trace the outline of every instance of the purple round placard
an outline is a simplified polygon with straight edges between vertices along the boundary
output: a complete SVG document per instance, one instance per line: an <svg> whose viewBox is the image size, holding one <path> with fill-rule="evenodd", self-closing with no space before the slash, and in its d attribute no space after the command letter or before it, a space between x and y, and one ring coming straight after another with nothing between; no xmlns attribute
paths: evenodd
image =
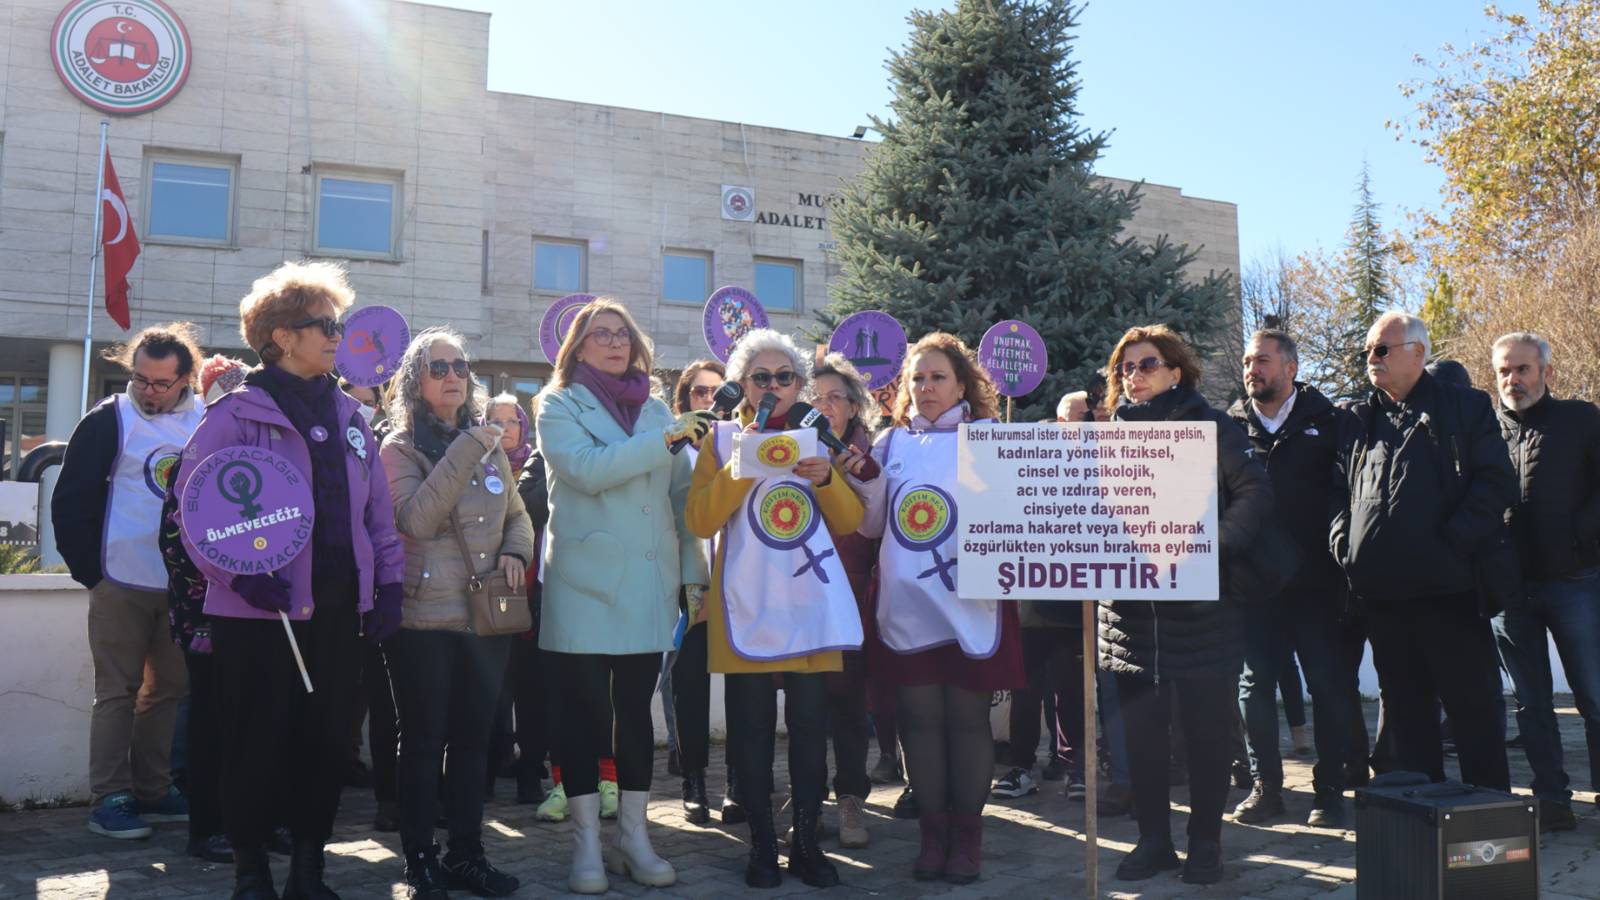
<svg viewBox="0 0 1600 900"><path fill-rule="evenodd" d="M284 457L262 447L236 446L220 449L200 462L192 473L186 473L180 496L183 532L196 553L223 570L237 574L266 574L282 569L310 544L314 517L312 492L308 479Z"/></svg>
<svg viewBox="0 0 1600 900"><path fill-rule="evenodd" d="M390 380L397 368L411 339L410 329L403 315L393 308L382 305L365 307L351 314L345 321L345 335L336 352L336 368L340 375L351 383L363 387L376 387Z"/></svg>
<svg viewBox="0 0 1600 900"><path fill-rule="evenodd" d="M1018 320L1003 320L988 329L981 340L978 353L979 361L989 373L999 393L1012 398L1026 395L1041 383L1047 370L1047 352L1043 340L1034 328Z"/></svg>
<svg viewBox="0 0 1600 900"><path fill-rule="evenodd" d="M907 350L907 339L903 328L897 320L889 314L878 311L863 311L851 315L842 320L831 335L828 350L843 354L867 380L869 390L876 390L890 384L899 373Z"/></svg>
<svg viewBox="0 0 1600 900"><path fill-rule="evenodd" d="M545 311L539 326L539 343L549 363L554 364L562 343L578 312L598 295L583 293L576 293L564 296L556 301Z"/></svg>
<svg viewBox="0 0 1600 900"><path fill-rule="evenodd" d="M751 330L768 327L769 319L764 309L754 294L743 288L735 286L725 286L712 293L706 303L703 320L705 341L712 354L725 363L737 341Z"/></svg>

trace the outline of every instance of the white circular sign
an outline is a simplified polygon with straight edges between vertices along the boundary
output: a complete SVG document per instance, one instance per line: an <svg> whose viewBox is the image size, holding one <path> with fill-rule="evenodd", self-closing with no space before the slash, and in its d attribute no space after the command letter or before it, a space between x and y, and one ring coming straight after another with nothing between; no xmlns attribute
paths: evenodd
<svg viewBox="0 0 1600 900"><path fill-rule="evenodd" d="M131 115L151 111L172 99L181 89L191 68L192 46L185 26L169 6L158 0L73 0L59 13L51 35L51 54L57 73L68 90L88 105L109 113Z"/></svg>

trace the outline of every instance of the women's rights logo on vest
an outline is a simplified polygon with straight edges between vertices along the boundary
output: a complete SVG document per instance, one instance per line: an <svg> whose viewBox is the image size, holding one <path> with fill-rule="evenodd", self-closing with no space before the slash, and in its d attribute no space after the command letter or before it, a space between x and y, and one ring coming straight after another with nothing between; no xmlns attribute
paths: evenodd
<svg viewBox="0 0 1600 900"><path fill-rule="evenodd" d="M155 496L163 498L171 482L172 474L181 457L179 453L165 448L157 448L147 456L144 463L145 484Z"/></svg>
<svg viewBox="0 0 1600 900"><path fill-rule="evenodd" d="M830 547L817 554L807 544L817 531L821 518L810 495L796 484L781 483L763 493L753 492L746 508L751 530L763 544L780 551L799 549L805 554L806 562L791 575L797 578L810 571L825 585L831 581L821 563L837 551Z"/></svg>
<svg viewBox="0 0 1600 900"><path fill-rule="evenodd" d="M780 434L761 442L756 451L757 458L764 464L775 467L784 467L796 464L799 459L799 444L794 438Z"/></svg>
<svg viewBox="0 0 1600 900"><path fill-rule="evenodd" d="M937 575L947 590L954 591L955 586L949 570L957 564L958 558L953 556L947 560L942 557L938 548L954 532L957 520L955 501L949 494L937 486L924 484L912 487L902 493L895 506L890 529L899 544L911 551L927 550L933 554L934 567L918 574L919 579Z"/></svg>

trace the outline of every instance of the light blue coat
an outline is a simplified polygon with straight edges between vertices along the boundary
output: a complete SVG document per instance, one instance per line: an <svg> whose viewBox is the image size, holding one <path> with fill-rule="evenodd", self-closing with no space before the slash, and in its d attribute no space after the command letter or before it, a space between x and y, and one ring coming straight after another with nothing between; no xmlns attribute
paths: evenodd
<svg viewBox="0 0 1600 900"><path fill-rule="evenodd" d="M651 397L643 407L631 438L585 386L573 384L544 392L534 424L547 472L550 513L544 536L540 648L550 652L618 655L670 651L678 613L678 597L681 584L706 584L709 580L701 542L684 527L684 507L692 475L686 454L670 454L663 436L674 420L664 403Z"/></svg>

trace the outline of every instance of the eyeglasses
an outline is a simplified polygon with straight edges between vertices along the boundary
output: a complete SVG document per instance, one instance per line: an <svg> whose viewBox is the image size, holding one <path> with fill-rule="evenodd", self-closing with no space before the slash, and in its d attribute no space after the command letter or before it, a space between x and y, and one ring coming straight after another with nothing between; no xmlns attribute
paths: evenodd
<svg viewBox="0 0 1600 900"><path fill-rule="evenodd" d="M1125 377L1130 377L1136 372L1142 372L1148 375L1162 368L1171 366L1171 364L1157 357L1149 356L1136 362L1130 361L1125 361L1119 366L1121 374Z"/></svg>
<svg viewBox="0 0 1600 900"><path fill-rule="evenodd" d="M754 373L749 376L750 380L759 388L765 389L770 387L775 383L781 387L789 387L801 378L794 370L784 370L777 373L759 372Z"/></svg>
<svg viewBox="0 0 1600 900"><path fill-rule="evenodd" d="M452 361L436 360L430 361L428 365L429 375L435 380L443 380L453 371L457 377L464 380L470 378L470 364L467 360L458 358Z"/></svg>
<svg viewBox="0 0 1600 900"><path fill-rule="evenodd" d="M328 338L342 337L345 332L345 325L334 317L320 317L310 318L293 323L290 327L294 330L301 330L314 327L320 328L324 336Z"/></svg>
<svg viewBox="0 0 1600 900"><path fill-rule="evenodd" d="M1386 358L1391 352L1394 349L1406 346L1410 344L1419 344L1422 342L1416 341L1405 341L1392 344L1384 344L1380 343L1363 348L1361 355L1363 359L1371 356L1375 356L1380 359Z"/></svg>
<svg viewBox="0 0 1600 900"><path fill-rule="evenodd" d="M851 403L850 398L847 393L836 391L820 394L815 397L815 405L827 405L831 406L840 405L845 405Z"/></svg>
<svg viewBox="0 0 1600 900"><path fill-rule="evenodd" d="M603 328L595 328L589 331L585 337L600 346L611 347L631 344L632 337L630 332L625 326L614 331Z"/></svg>
<svg viewBox="0 0 1600 900"><path fill-rule="evenodd" d="M133 374L129 381L140 390L161 394L168 392L179 382L175 380L149 380L138 374Z"/></svg>
<svg viewBox="0 0 1600 900"><path fill-rule="evenodd" d="M692 397L700 399L709 398L715 394L719 387L704 385L698 385L690 387L690 393Z"/></svg>

